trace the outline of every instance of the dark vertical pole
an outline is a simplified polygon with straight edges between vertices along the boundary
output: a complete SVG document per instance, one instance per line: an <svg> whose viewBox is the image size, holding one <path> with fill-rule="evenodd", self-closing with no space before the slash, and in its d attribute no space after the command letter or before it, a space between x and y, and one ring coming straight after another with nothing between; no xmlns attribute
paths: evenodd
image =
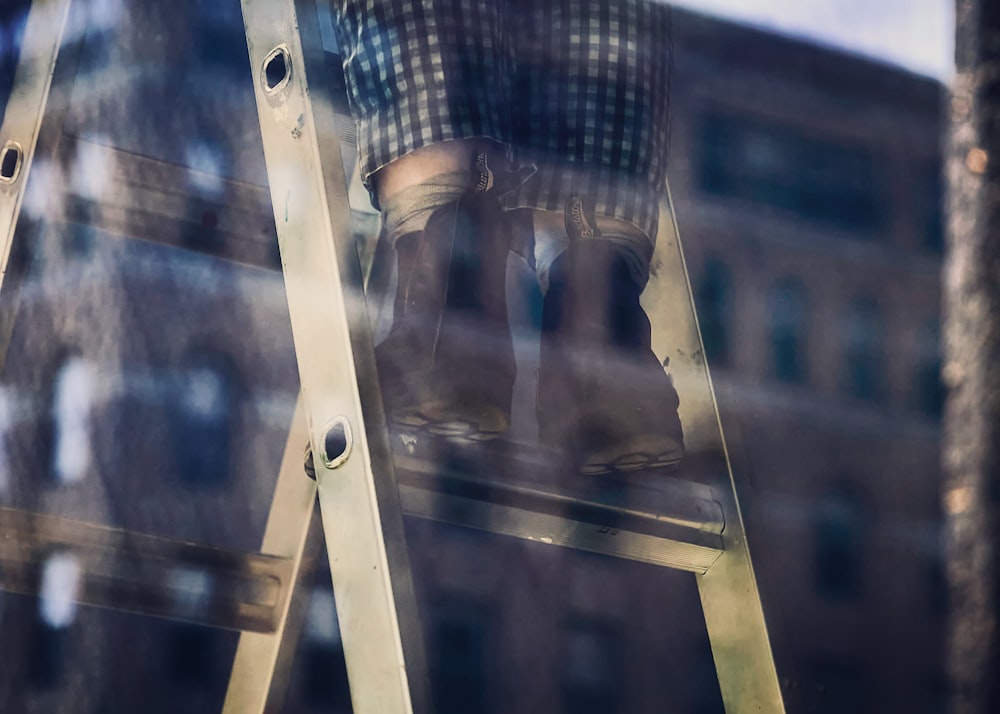
<svg viewBox="0 0 1000 714"><path fill-rule="evenodd" d="M951 714L983 714L1000 711L1000 666L997 613L1000 564L1000 4L994 0L956 0L956 77L950 103L950 128L946 148L948 191L948 250L944 278L945 359L944 378L949 390L944 429L944 498L951 607L946 645Z"/></svg>

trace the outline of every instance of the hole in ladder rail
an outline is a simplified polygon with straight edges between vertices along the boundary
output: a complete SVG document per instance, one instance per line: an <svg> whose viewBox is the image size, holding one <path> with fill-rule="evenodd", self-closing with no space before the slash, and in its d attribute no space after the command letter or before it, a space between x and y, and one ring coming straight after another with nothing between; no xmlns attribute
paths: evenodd
<svg viewBox="0 0 1000 714"><path fill-rule="evenodd" d="M270 52L264 61L263 78L265 91L269 94L275 94L284 88L289 83L291 72L291 60L286 47L280 46Z"/></svg>
<svg viewBox="0 0 1000 714"><path fill-rule="evenodd" d="M21 147L17 142L9 141L2 147L2 156L0 156L0 181L7 183L13 183L16 179L19 173L21 166L23 153Z"/></svg>
<svg viewBox="0 0 1000 714"><path fill-rule="evenodd" d="M327 468L333 469L338 467L346 461L350 453L352 445L352 434L347 420L343 417L338 417L327 426L324 437L322 459Z"/></svg>

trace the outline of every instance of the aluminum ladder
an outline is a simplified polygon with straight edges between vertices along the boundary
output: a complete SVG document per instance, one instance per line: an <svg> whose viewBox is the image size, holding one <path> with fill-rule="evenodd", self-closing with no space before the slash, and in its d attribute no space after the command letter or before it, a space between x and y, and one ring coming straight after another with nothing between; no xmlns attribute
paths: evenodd
<svg viewBox="0 0 1000 714"><path fill-rule="evenodd" d="M337 601L354 710L360 714L431 713L425 653L403 530L404 514L695 573L727 714L781 713L784 709L734 481L704 354L670 198L666 195L654 262L656 273L642 300L653 324L653 350L667 358L681 398L689 455L679 478L664 478L647 502L614 505L546 486L544 460L523 454L514 481L491 474L488 458L476 473L443 473L413 445L389 441L374 367L373 338L356 243L351 233L347 178L340 148L351 129L332 101L309 80L323 73L322 0L241 0L261 131L300 376L301 394L282 464L260 553L231 552L6 508L0 509L0 588L31 593L31 555L40 545L77 544L86 567L80 602L177 618L155 595L166 580L152 565L138 586L114 553L124 545L148 563L180 562L211 549L220 575L235 575L223 613L201 623L242 631L223 712L238 714L276 710L270 684L280 656L293 593L303 568L317 493ZM56 152L59 115L69 100L67 88L53 90L63 29L73 0L35 0L28 19L15 84L0 132L0 245L5 292L19 289L16 271L7 272L25 189L41 136L44 151ZM316 455L317 485L301 475L301 446L309 439ZM0 351L6 356L11 319L0 336ZM113 585L98 590L85 587L88 577ZM688 318L677 325L678 305ZM668 330L663 315L676 315Z"/></svg>

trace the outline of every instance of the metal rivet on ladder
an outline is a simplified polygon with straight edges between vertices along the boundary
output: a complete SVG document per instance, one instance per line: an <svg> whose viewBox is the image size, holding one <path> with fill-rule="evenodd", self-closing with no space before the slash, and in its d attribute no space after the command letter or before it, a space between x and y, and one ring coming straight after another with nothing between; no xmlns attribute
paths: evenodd
<svg viewBox="0 0 1000 714"><path fill-rule="evenodd" d="M18 177L22 163L23 157L23 151L19 143L12 141L8 141L3 147L0 156L0 182L5 183L13 183Z"/></svg>
<svg viewBox="0 0 1000 714"><path fill-rule="evenodd" d="M327 468L333 469L338 467L348 460L352 445L352 434L348 421L343 417L337 417L326 426L321 457Z"/></svg>
<svg viewBox="0 0 1000 714"><path fill-rule="evenodd" d="M262 81L266 94L276 94L286 87L290 81L292 65L290 56L285 46L279 46L272 50L264 60L262 71Z"/></svg>

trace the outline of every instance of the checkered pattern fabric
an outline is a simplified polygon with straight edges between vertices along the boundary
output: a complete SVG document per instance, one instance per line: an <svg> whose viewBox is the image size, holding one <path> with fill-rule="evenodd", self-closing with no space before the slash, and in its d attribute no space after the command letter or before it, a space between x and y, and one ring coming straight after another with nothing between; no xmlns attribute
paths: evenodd
<svg viewBox="0 0 1000 714"><path fill-rule="evenodd" d="M597 214L629 220L650 236L656 236L658 198L666 176L669 71L668 9L654 0L342 0L334 3L338 38L343 54L348 93L358 126L359 149L365 181L379 168L423 145L456 138L487 137L508 146L519 164L535 163L540 171L509 199L508 206L560 210L573 192L593 200Z"/></svg>

